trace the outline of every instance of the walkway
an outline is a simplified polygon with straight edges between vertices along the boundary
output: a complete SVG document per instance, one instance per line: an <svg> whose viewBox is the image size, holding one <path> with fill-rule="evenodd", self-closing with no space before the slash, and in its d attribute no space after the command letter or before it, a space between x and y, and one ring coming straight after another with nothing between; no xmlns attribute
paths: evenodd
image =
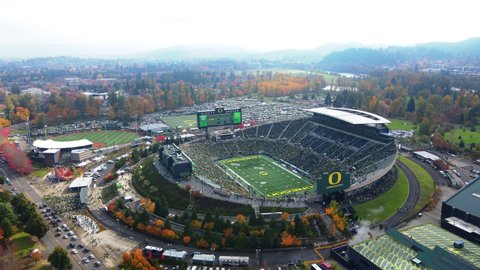
<svg viewBox="0 0 480 270"><path fill-rule="evenodd" d="M406 216L415 206L419 199L419 195L420 189L419 184L413 172L406 165L399 161L397 161L397 164L400 168L405 173L407 180L409 184L409 191L407 199L401 207L397 212L382 223L381 226L385 228L388 227L393 227L399 224Z"/></svg>

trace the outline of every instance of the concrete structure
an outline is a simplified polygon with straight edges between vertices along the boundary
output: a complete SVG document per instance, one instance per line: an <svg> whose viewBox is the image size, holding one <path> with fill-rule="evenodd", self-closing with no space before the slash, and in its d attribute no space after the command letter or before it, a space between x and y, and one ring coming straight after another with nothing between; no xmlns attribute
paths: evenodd
<svg viewBox="0 0 480 270"><path fill-rule="evenodd" d="M448 199L442 203L441 218L441 226L446 229L472 241L480 243L480 177L471 182Z"/></svg>
<svg viewBox="0 0 480 270"><path fill-rule="evenodd" d="M83 188L88 187L91 183L93 179L92 177L79 177L72 181L73 182L69 185L68 189L72 191L80 191L82 187Z"/></svg>
<svg viewBox="0 0 480 270"><path fill-rule="evenodd" d="M347 248L347 252L351 269L367 270L386 269L440 269L463 270L478 270L478 266L480 262L480 246L473 243L432 224L426 224L399 231L392 229L387 230L386 234L379 237L356 244Z"/></svg>
<svg viewBox="0 0 480 270"><path fill-rule="evenodd" d="M187 177L192 174L192 162L176 145L173 144L169 145L165 145L159 148L159 161L163 163L164 166L170 170L175 178Z"/></svg>
<svg viewBox="0 0 480 270"><path fill-rule="evenodd" d="M20 91L21 95L28 95L26 94L37 96L49 96L50 94L50 92L43 90L39 88L31 87L32 88L28 88Z"/></svg>
<svg viewBox="0 0 480 270"><path fill-rule="evenodd" d="M83 162L91 158L95 155L90 149L77 149L71 151L70 158L72 162Z"/></svg>
<svg viewBox="0 0 480 270"><path fill-rule="evenodd" d="M59 149L48 149L41 152L40 153L44 155L45 159L44 160L44 164L48 166L53 166L59 162L61 155L61 150Z"/></svg>

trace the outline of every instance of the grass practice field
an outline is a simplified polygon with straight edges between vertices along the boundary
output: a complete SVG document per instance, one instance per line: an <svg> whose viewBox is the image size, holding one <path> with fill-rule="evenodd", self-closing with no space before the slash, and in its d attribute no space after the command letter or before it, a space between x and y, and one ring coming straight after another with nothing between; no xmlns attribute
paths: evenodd
<svg viewBox="0 0 480 270"><path fill-rule="evenodd" d="M180 115L178 116L172 116L163 118L164 122L168 125L173 129L197 128L197 120L196 115Z"/></svg>
<svg viewBox="0 0 480 270"><path fill-rule="evenodd" d="M405 173L399 168L399 173L396 181L391 188L381 195L374 199L361 204L357 205L353 207L357 214L360 220L367 220L374 224L377 224L384 221L394 214L404 203L408 196L409 189L409 185Z"/></svg>
<svg viewBox="0 0 480 270"><path fill-rule="evenodd" d="M105 131L98 131L88 132L76 133L65 135L53 138L54 141L71 141L83 139L87 139L94 143L102 144L102 145L106 146L106 136L108 139L108 144L109 146L121 144L129 143L138 138L137 133L133 132L123 131L107 130L105 135Z"/></svg>
<svg viewBox="0 0 480 270"><path fill-rule="evenodd" d="M227 172L235 178L240 180L245 184L253 188L258 193L270 198L296 192L300 192L313 189L316 187L309 180L302 177L289 170L272 159L262 155L253 155L251 156L232 158L219 161L223 166L227 168Z"/></svg>
<svg viewBox="0 0 480 270"><path fill-rule="evenodd" d="M416 177L420 187L420 191L419 200L416 205L414 209L407 215L407 218L410 217L423 209L429 202L430 197L434 194L435 185L431 176L427 171L414 161L402 156L398 156L398 159L403 163L410 168Z"/></svg>
<svg viewBox="0 0 480 270"><path fill-rule="evenodd" d="M417 129L417 125L410 121L401 119L389 119L391 122L392 123L388 125L388 128L392 130L415 130Z"/></svg>
<svg viewBox="0 0 480 270"><path fill-rule="evenodd" d="M471 131L471 127L458 127L452 131L447 132L444 134L444 138L450 142L459 144L462 139L464 142L466 147L467 147L472 143L479 143L480 141L480 125L479 125L475 127L476 131Z"/></svg>

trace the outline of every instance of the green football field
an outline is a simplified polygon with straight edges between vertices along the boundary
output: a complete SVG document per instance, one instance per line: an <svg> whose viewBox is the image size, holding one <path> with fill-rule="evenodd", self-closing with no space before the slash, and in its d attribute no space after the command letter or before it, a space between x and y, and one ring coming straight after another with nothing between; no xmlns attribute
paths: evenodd
<svg viewBox="0 0 480 270"><path fill-rule="evenodd" d="M61 136L53 138L54 141L71 141L83 139L87 139L94 143L101 144L107 146L107 138L109 147L110 146L114 145L130 143L138 137L137 133L133 132L123 131L107 130L105 135L105 131L98 131L75 133Z"/></svg>
<svg viewBox="0 0 480 270"><path fill-rule="evenodd" d="M195 115L181 115L177 116L171 116L163 118L164 122L168 125L173 129L182 129L197 128L197 116Z"/></svg>
<svg viewBox="0 0 480 270"><path fill-rule="evenodd" d="M242 181L247 185L253 188L257 193L270 198L291 193L307 191L316 188L309 180L302 177L289 170L272 159L266 156L260 155L253 155L251 156L232 158L219 161L222 164L227 168L227 172L234 177Z"/></svg>

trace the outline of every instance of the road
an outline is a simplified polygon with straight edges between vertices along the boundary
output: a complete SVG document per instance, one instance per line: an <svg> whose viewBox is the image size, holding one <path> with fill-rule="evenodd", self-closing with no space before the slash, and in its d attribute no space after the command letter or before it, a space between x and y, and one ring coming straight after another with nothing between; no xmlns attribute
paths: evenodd
<svg viewBox="0 0 480 270"><path fill-rule="evenodd" d="M26 179L11 171L6 165L2 164L0 167L0 171L7 177L9 177L12 184L11 189L16 188L18 192L21 192L29 199L34 203L37 204L43 200L41 196ZM56 246L60 246L66 248L70 242L70 239L58 238L54 236L54 231L55 227L50 226L49 225L50 229L47 233L41 240L45 246L47 251L43 253L44 257L47 258L49 254L53 251ZM69 252L69 255L72 263L73 269L77 270L90 269L94 267L92 262L85 264L81 262L82 258L80 255L85 256L89 253L84 253L80 251L79 254L73 254ZM79 240L75 241L76 246L81 243L85 246L87 246ZM96 269L105 269L102 265ZM6 184L5 187L9 187Z"/></svg>
<svg viewBox="0 0 480 270"><path fill-rule="evenodd" d="M114 217L109 214L103 209L96 209L89 212L100 222L106 227L125 237L133 237L139 240L139 244L145 244L147 239L148 245L158 246L167 249L171 249L184 250L190 253L195 251L212 254L212 252L190 246L186 246L182 244L166 242L129 228L124 225L121 221L117 221ZM264 267L274 265L286 265L291 262L311 260L319 259L313 250L313 248L307 248L305 249L295 249L291 250L283 249L269 250L267 251L263 250L259 254L260 265ZM251 252L227 251L214 251L214 255L239 256L248 256L252 265L257 266L257 261L256 254Z"/></svg>
<svg viewBox="0 0 480 270"><path fill-rule="evenodd" d="M406 176L407 180L409 184L409 191L407 199L401 207L400 210L383 222L382 225L384 227L393 227L399 224L406 215L414 208L417 203L419 199L419 193L420 189L419 184L413 172L405 165L401 162L397 160L397 164L401 170L403 170Z"/></svg>

